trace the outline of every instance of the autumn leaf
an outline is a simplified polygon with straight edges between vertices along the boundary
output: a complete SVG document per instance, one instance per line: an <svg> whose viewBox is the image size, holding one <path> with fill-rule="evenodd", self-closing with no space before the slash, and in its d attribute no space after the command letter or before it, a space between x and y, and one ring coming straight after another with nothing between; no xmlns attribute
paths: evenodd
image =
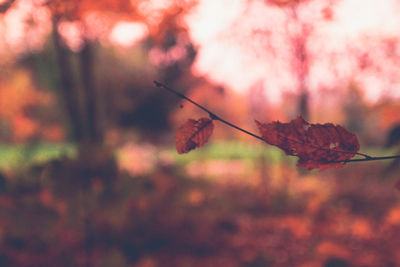
<svg viewBox="0 0 400 267"><path fill-rule="evenodd" d="M186 153L193 149L203 146L207 142L213 131L214 125L211 119L207 118L201 118L198 120L190 119L183 124L178 130L176 136L176 148L178 153L181 154Z"/></svg>
<svg viewBox="0 0 400 267"><path fill-rule="evenodd" d="M293 155L299 157L297 165L300 167L304 167L309 170L317 168L321 170L329 168L338 168L343 166L344 162L338 163L336 162L350 159L356 154L360 147L356 136L341 126L329 123L323 124L311 124L306 121L300 116L288 123L282 123L278 121L264 124L255 120L265 142L278 147L285 151L287 155Z"/></svg>

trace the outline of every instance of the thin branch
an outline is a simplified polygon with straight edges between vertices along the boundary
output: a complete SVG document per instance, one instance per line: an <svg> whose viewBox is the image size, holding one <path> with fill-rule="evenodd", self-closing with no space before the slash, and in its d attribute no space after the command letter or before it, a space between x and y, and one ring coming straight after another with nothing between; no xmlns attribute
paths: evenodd
<svg viewBox="0 0 400 267"><path fill-rule="evenodd" d="M223 119L217 115L206 108L199 104L182 94L159 82L154 80L154 83L157 87L165 89L181 98L186 100L193 104L204 111L208 113L211 119L220 121L225 124L247 134L264 142L266 141L262 137L241 128ZM359 162L377 160L383 160L400 158L400 155L396 155L380 157L375 157L362 153L357 153L346 151L337 151L343 153L349 153L362 156L365 158L359 159L351 159L340 161L331 161L326 163L340 163L355 162ZM329 150L327 149L318 147L318 149L325 150ZM288 139L291 141L296 142L295 140Z"/></svg>
<svg viewBox="0 0 400 267"><path fill-rule="evenodd" d="M154 84L158 87L163 88L188 101L201 109L209 114L210 118L213 120L217 120L222 122L236 129L256 138L263 141L265 140L261 137L255 134L245 130L223 119L212 112L206 108L195 102L189 98L182 94L157 81L154 81Z"/></svg>
<svg viewBox="0 0 400 267"><path fill-rule="evenodd" d="M378 160L382 160L393 159L400 158L400 155L393 155L391 156L375 157L371 157L371 156L367 158L359 159L352 159L340 161L332 161L328 163L339 163L356 162L371 161Z"/></svg>

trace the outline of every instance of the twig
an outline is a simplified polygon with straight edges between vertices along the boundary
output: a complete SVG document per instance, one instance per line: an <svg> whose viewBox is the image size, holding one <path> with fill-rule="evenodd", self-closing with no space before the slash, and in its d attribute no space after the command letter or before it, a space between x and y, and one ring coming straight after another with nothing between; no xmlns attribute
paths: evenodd
<svg viewBox="0 0 400 267"><path fill-rule="evenodd" d="M356 162L371 161L378 160L382 160L393 159L400 158L400 155L393 155L391 156L373 157L369 156L368 158L358 159L351 159L340 161L330 161L333 163L339 163Z"/></svg>
<svg viewBox="0 0 400 267"><path fill-rule="evenodd" d="M191 99L180 93L161 83L155 80L154 83L157 87L165 89L181 98L186 100L193 104L204 111L207 112L212 120L217 120L227 125L245 133L253 137L265 142L265 141L262 137L241 128L223 119L217 115L201 105L197 103ZM337 151L343 153L349 153L362 156L365 158L359 159L351 159L339 161L331 161L326 163L339 163L356 162L360 162L376 160L383 160L400 158L400 155L396 155L379 157L374 157L363 153L344 151ZM329 150L327 149L318 147L318 149L325 150ZM288 139L291 141L296 142L295 140Z"/></svg>
<svg viewBox="0 0 400 267"><path fill-rule="evenodd" d="M154 81L154 84L158 87L163 88L188 101L201 109L209 114L210 118L213 120L217 120L222 122L236 129L256 138L263 141L265 140L261 137L255 134L245 130L223 119L212 112L206 108L195 102L189 98L182 94L157 81Z"/></svg>

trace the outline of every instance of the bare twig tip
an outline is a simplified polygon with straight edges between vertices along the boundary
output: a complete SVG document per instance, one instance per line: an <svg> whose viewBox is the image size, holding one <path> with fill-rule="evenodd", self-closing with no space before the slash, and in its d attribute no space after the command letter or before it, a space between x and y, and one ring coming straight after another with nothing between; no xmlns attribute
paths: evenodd
<svg viewBox="0 0 400 267"><path fill-rule="evenodd" d="M162 87L162 84L159 82L155 80L152 82L158 87Z"/></svg>

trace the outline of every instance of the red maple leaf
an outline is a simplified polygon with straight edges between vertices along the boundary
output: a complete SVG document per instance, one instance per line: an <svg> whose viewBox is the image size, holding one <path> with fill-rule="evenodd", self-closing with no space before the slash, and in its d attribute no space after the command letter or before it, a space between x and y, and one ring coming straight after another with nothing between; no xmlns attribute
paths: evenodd
<svg viewBox="0 0 400 267"><path fill-rule="evenodd" d="M176 136L176 149L179 154L186 153L193 149L203 146L207 142L213 131L214 125L211 119L207 118L200 118L199 120L189 119L178 129Z"/></svg>
<svg viewBox="0 0 400 267"><path fill-rule="evenodd" d="M335 168L342 167L345 163L340 161L344 161L350 159L356 154L360 147L356 136L341 126L329 123L323 124L311 124L306 121L300 116L288 123L282 123L278 121L264 124L256 121L258 127L265 142L278 147L285 151L287 155L291 155L299 157L297 165L300 167L304 167L309 170L317 168L321 170L329 168Z"/></svg>

